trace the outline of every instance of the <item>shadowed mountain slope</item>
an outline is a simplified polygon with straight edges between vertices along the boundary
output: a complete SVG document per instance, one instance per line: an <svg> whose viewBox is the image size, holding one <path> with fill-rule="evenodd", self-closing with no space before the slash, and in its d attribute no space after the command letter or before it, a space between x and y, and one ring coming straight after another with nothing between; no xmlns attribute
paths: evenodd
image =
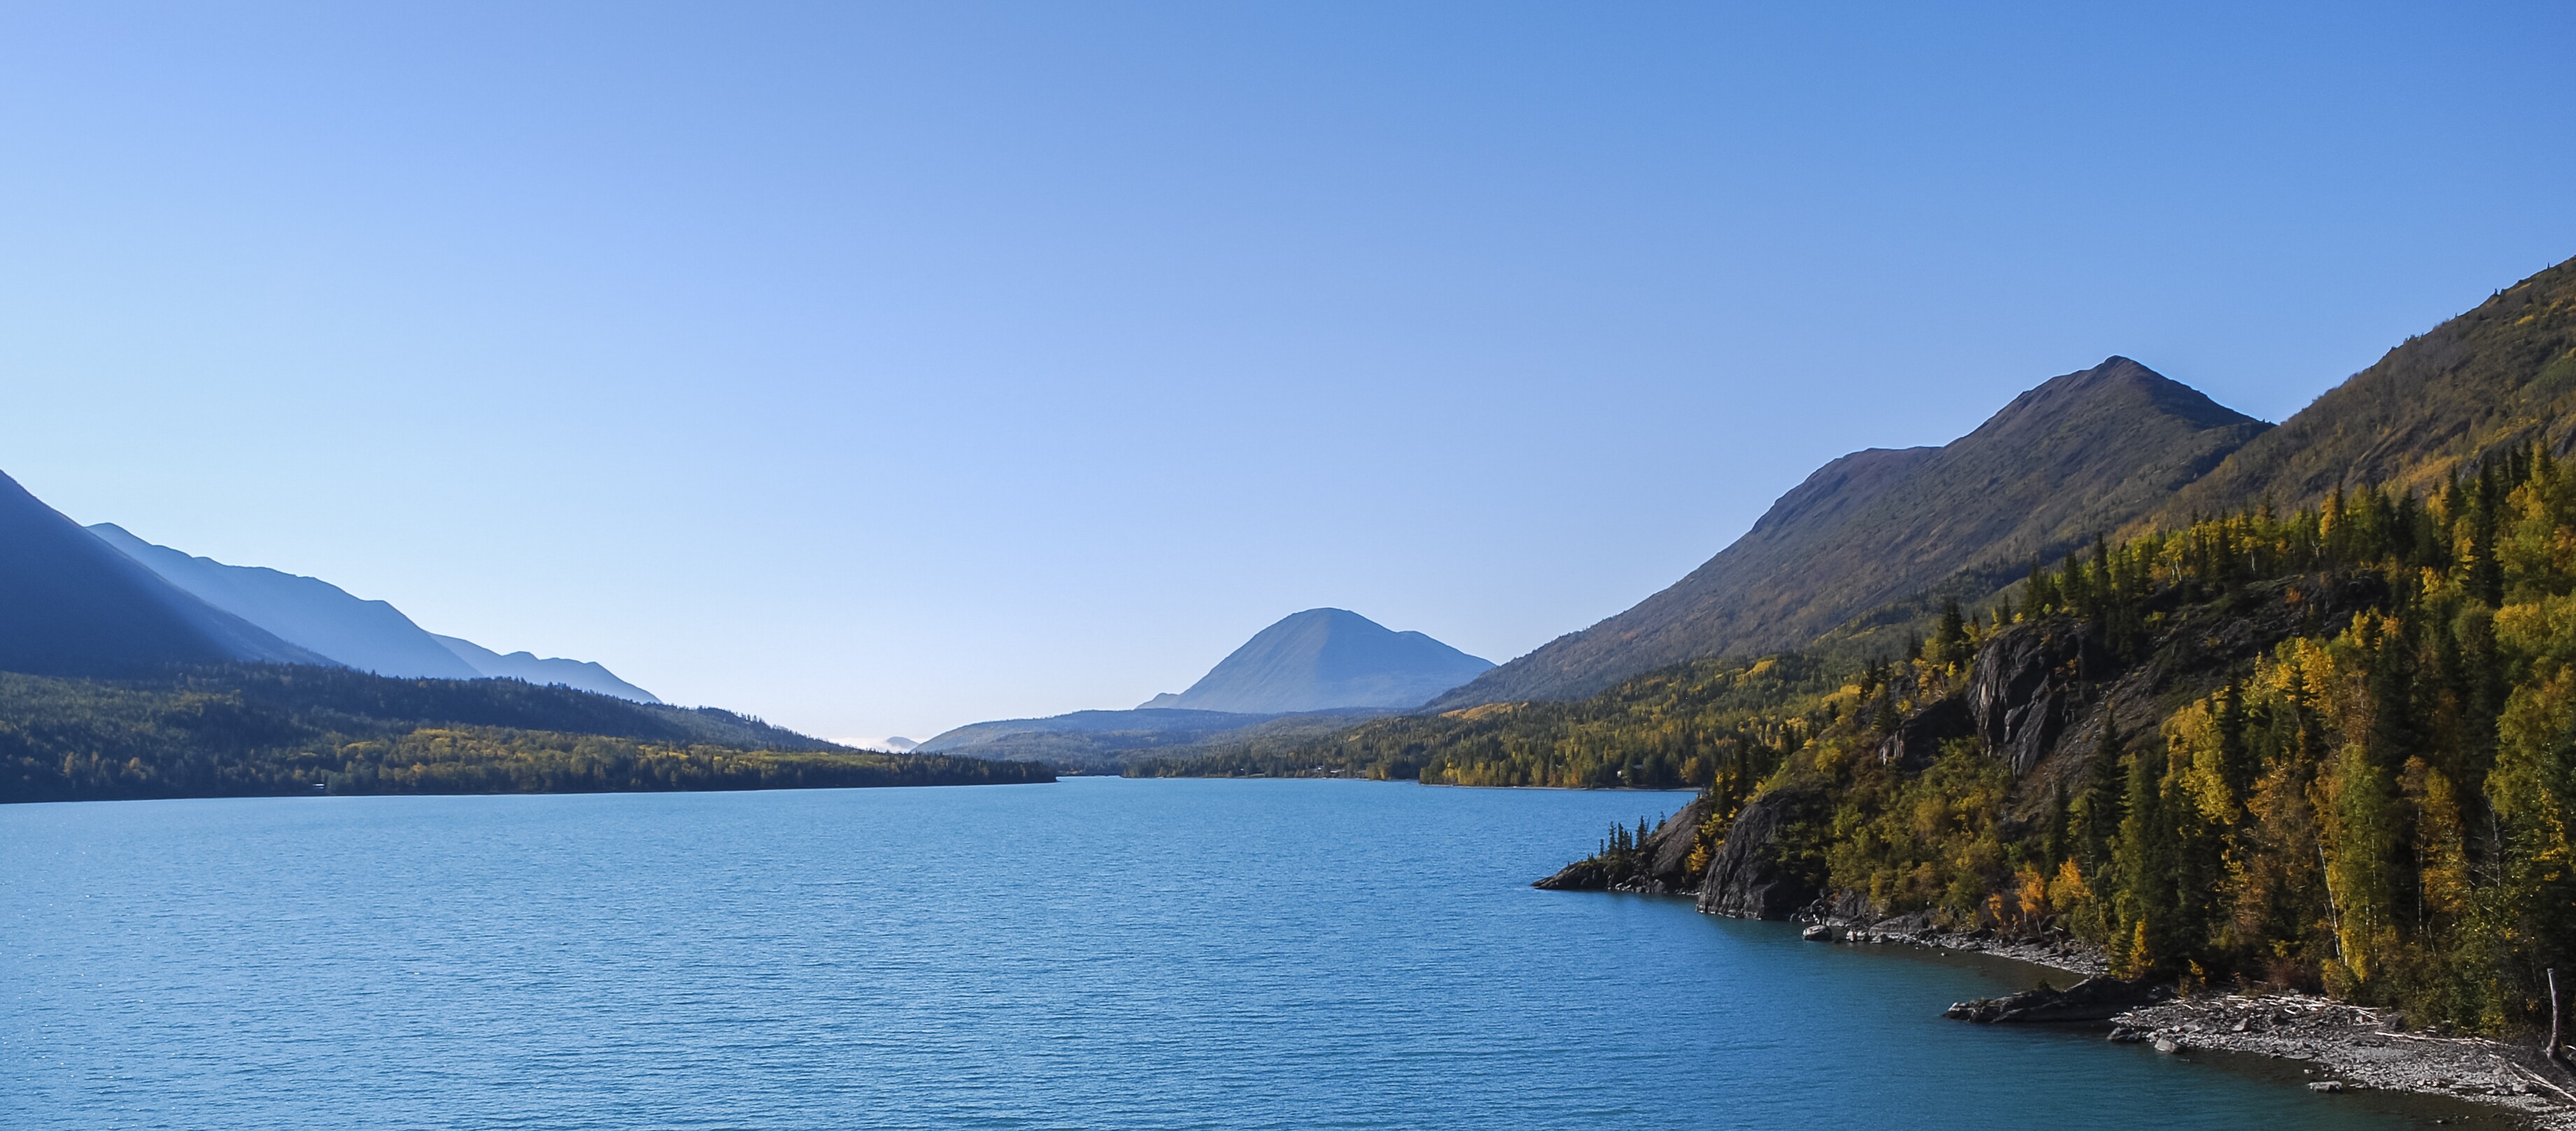
<svg viewBox="0 0 2576 1131"><path fill-rule="evenodd" d="M1411 708L1494 667L1490 662L1454 649L1418 631L1395 632L1347 609L1319 608L1292 614L1255 635L1184 692L1160 694L1141 706L1248 714L1275 714L1350 708Z"/></svg>
<svg viewBox="0 0 2576 1131"><path fill-rule="evenodd" d="M25 491L16 481L0 474L0 670L57 675L113 674L164 665L239 661L328 665L333 661L285 641L170 584Z"/></svg>
<svg viewBox="0 0 2576 1131"><path fill-rule="evenodd" d="M2563 455L2576 445L2576 260L2566 261L2499 292L2484 303L2390 350L2381 360L2325 393L2282 425L2246 444L2139 525L2172 529L2193 516L2236 510L2268 498L2285 511L2316 504L2335 488L2376 484L2420 492L2439 486L2453 471L2474 471L2481 455L2541 440Z"/></svg>
<svg viewBox="0 0 2576 1131"><path fill-rule="evenodd" d="M356 669L386 676L473 679L483 675L385 601L362 600L327 582L266 568L230 565L148 542L115 525L103 523L89 527L90 532L174 585L291 642Z"/></svg>
<svg viewBox="0 0 2576 1131"><path fill-rule="evenodd" d="M2020 572L2034 556L2051 557L2144 515L2270 427L2124 357L2114 357L2093 368L2054 378L2016 398L1973 432L1941 448L1869 449L1833 461L1783 496L1749 532L1675 585L1586 630L1560 638L1433 701L1442 710L1495 701L1582 697L1656 668L1697 658L1800 648L1858 616L1968 575L1980 595Z"/></svg>
<svg viewBox="0 0 2576 1131"><path fill-rule="evenodd" d="M512 678L539 685L560 685L648 704L662 701L595 663L566 659L541 659L525 651L504 655L463 639L428 633L389 602L361 599L323 580L262 567L236 566L148 542L113 524L96 524L87 529L99 539L177 587L296 646L356 669L390 677L453 679Z"/></svg>

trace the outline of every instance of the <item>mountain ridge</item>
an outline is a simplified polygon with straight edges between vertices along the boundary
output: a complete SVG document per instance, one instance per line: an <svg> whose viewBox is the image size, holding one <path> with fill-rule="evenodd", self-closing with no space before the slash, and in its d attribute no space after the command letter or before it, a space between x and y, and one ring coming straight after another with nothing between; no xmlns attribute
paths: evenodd
<svg viewBox="0 0 2576 1131"><path fill-rule="evenodd" d="M2091 368L2057 376L2019 395L1966 435L1939 447L1863 449L1829 462L1777 500L1747 533L1671 586L1584 630L1563 636L1429 702L1427 710L1452 710L1487 702L1582 697L1648 671L1693 659L1801 648L1861 615L1967 575L1987 574L1986 591L2013 578L2032 557L2055 557L2148 511L2272 426L2227 407L2130 359L2116 355Z"/></svg>
<svg viewBox="0 0 2576 1131"><path fill-rule="evenodd" d="M170 583L36 498L14 479L0 473L0 670L63 676L114 674L167 665L236 662L336 665L327 658L293 644Z"/></svg>
<svg viewBox="0 0 2576 1131"><path fill-rule="evenodd" d="M2486 455L2537 440L2562 456L2576 449L2576 259L2566 260L2500 290L2480 304L2392 347L2379 360L2329 389L2273 431L2245 445L2150 515L2130 524L2126 533L2185 525L2193 515L2221 513L2269 502L2290 509L2321 503L2331 491L2377 485L2420 494L2441 487L2451 473L2475 473Z"/></svg>
<svg viewBox="0 0 2576 1131"><path fill-rule="evenodd" d="M88 532L169 583L302 649L356 669L392 677L452 679L514 678L540 685L557 684L643 703L663 702L596 663L558 658L542 659L526 651L503 654L462 638L429 633L388 601L363 599L321 579L258 566L234 565L150 542L112 522L87 526Z"/></svg>
<svg viewBox="0 0 2576 1131"><path fill-rule="evenodd" d="M597 662L555 657L541 658L526 650L504 654L459 637L433 633L429 635L487 678L511 678L541 685L559 685L647 704L661 704L665 702L644 689L625 680Z"/></svg>
<svg viewBox="0 0 2576 1131"><path fill-rule="evenodd" d="M232 565L146 541L115 523L97 523L85 529L168 582L304 648L355 668L386 676L473 679L481 673L442 646L387 601L360 599L323 580L263 567Z"/></svg>

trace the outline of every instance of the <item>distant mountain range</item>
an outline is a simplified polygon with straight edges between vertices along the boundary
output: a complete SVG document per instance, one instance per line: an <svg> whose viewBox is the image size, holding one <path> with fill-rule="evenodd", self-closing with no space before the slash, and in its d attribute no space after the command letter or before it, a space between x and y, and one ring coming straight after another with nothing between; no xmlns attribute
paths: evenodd
<svg viewBox="0 0 2576 1131"><path fill-rule="evenodd" d="M0 671L63 676L119 675L174 665L244 662L342 666L386 676L446 679L514 678L541 685L555 684L650 704L661 701L595 663L493 652L469 641L427 633L389 603L360 599L324 581L263 568L232 566L147 542L110 523L84 529L0 474Z"/></svg>
<svg viewBox="0 0 2576 1131"><path fill-rule="evenodd" d="M235 566L148 542L115 525L103 523L87 528L90 533L176 587L291 644L348 667L385 676L450 679L513 678L541 685L556 684L644 703L661 703L656 696L623 680L599 664L567 659L541 659L526 650L504 655L462 638L428 633L387 601L361 599L325 581L261 567Z"/></svg>
<svg viewBox="0 0 2576 1131"><path fill-rule="evenodd" d="M711 707L668 707L595 664L495 653L465 640L426 633L389 603L362 600L314 578L218 563L145 542L114 525L85 530L0 474L0 803L274 795L666 791L1031 783L1055 780L1045 765L851 749Z"/></svg>
<svg viewBox="0 0 2576 1131"><path fill-rule="evenodd" d="M1182 693L1162 693L1133 711L1094 710L1044 718L1000 720L955 728L920 744L920 751L992 758L1029 758L1074 765L1115 764L1128 754L1287 733L1323 732L1393 711L1411 708L1493 667L1491 662L1459 651L1420 632L1396 632L1352 611L1323 607L1292 614L1259 632Z"/></svg>

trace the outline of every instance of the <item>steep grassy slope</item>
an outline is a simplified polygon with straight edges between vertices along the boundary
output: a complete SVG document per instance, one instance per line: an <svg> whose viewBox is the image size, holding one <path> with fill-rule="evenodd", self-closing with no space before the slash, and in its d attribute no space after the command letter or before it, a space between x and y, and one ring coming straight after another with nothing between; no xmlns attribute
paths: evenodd
<svg viewBox="0 0 2576 1131"><path fill-rule="evenodd" d="M2242 509L2267 497L2283 509L2315 505L2335 489L2377 484L2421 494L2490 453L2542 441L2562 455L2576 442L2576 259L2522 280L2476 308L2394 348L2377 363L2350 378L2275 429L2249 442L2135 526L2174 529L2192 516Z"/></svg>
<svg viewBox="0 0 2576 1131"><path fill-rule="evenodd" d="M1851 618L1967 576L1971 596L1980 596L2017 575L2034 556L2051 558L2154 509L2268 427L2125 358L2114 357L2091 369L2054 378L2017 398L1973 432L1940 449L1867 450L1835 461L1779 500L1751 531L1669 589L1589 629L1562 637L1432 702L1437 711L1496 701L1580 697L1655 668L1701 657L1751 654L1803 647Z"/></svg>

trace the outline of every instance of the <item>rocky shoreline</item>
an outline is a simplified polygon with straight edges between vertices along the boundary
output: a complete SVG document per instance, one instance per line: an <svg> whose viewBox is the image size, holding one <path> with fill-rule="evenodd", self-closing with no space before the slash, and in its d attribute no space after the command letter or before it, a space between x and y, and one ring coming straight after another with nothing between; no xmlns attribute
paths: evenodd
<svg viewBox="0 0 2576 1131"><path fill-rule="evenodd" d="M2404 1031L2402 1014L2300 994L2210 994L2129 1009L2112 1019L2111 1040L2147 1042L2161 1052L2220 1051L2307 1062L2313 1090L2330 1091L2364 1088L2462 1099L2519 1113L2538 1129L2576 1131L2576 1073L2546 1059L2536 1047L2486 1039Z"/></svg>
<svg viewBox="0 0 2576 1131"><path fill-rule="evenodd" d="M2406 1032L2402 1014L2301 994L2209 994L2178 996L2168 986L2096 977L2064 990L2044 987L2003 997L1954 1003L1945 1016L1980 1023L2108 1022L2110 1041L2146 1043L2165 1055L2216 1052L2300 1063L2310 1089L2327 1093L2366 1089L2470 1102L2501 1110L2542 1131L2576 1131L2576 1073L2549 1061L2538 1048L2481 1038Z"/></svg>
<svg viewBox="0 0 2576 1131"><path fill-rule="evenodd" d="M2018 939L1939 929L1922 916L1870 921L1835 915L1818 906L1795 916L1809 941L1846 945L1907 946L1988 954L2067 972L2081 979L2065 990L2047 989L1953 1005L1948 1016L1983 1023L2046 1023L2103 1025L2110 1040L2145 1043L2163 1053L2219 1052L2298 1063L2312 1090L2327 1092L2368 1089L2473 1103L2499 1111L2538 1131L2576 1131L2576 1072L2550 1061L2535 1047L2486 1039L2404 1031L2403 1015L2312 995L2220 993L2176 996L2170 987L2112 981L2101 951L2071 938Z"/></svg>
<svg viewBox="0 0 2576 1131"><path fill-rule="evenodd" d="M1810 941L1840 945L1904 946L1977 953L2028 963L2074 976L2069 990L2044 989L1952 1006L1949 1016L1980 1022L2081 1024L2107 1029L2112 1040L2141 1042L2173 1055L2197 1052L2279 1061L2321 1092L2366 1089L2414 1097L2457 1116L2466 1102L2541 1131L2576 1131L2576 1071L2547 1059L2535 1045L2407 1031L2398 1014L2306 995L2205 993L2176 997L2171 987L2112 981L2101 950L2062 933L2010 937L1991 928L1963 932L1938 927L1928 913L1878 918L1856 893L1819 893L1815 882L1780 864L1767 847L1775 823L1802 802L1789 791L1775 791L1747 808L1696 883L1686 862L1709 801L1697 798L1619 860L1581 860L1533 885L1550 890L1604 890L1695 898L1699 911L1732 917L1795 921Z"/></svg>
<svg viewBox="0 0 2576 1131"><path fill-rule="evenodd" d="M1792 918L1807 925L1802 936L1811 941L1856 945L1900 945L1980 953L2059 970L2087 978L2102 976L2108 972L2107 959L2099 949L2072 937L2006 938L1989 931L1961 932L1934 927L1928 915L1866 921L1810 912Z"/></svg>

